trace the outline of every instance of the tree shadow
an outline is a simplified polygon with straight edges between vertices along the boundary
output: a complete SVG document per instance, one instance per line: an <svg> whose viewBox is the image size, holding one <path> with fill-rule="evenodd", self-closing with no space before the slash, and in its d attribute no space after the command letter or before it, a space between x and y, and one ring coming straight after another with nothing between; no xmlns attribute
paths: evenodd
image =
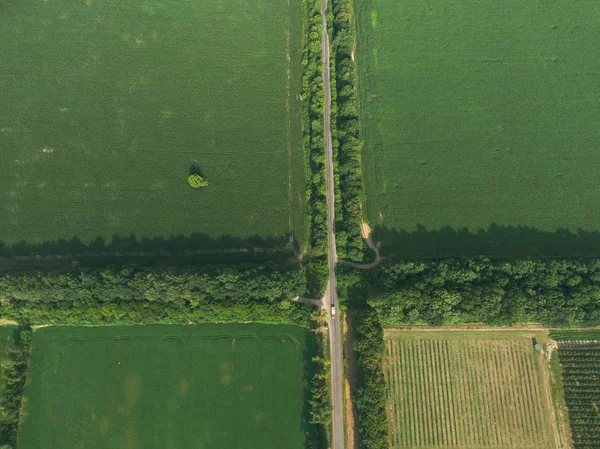
<svg viewBox="0 0 600 449"><path fill-rule="evenodd" d="M190 176L194 174L200 175L203 179L204 177L204 175L202 171L198 161L193 161L190 167L188 176Z"/></svg>
<svg viewBox="0 0 600 449"><path fill-rule="evenodd" d="M32 243L25 241L10 245L0 240L0 271L9 271L29 268L56 269L80 265L95 266L117 265L134 263L138 265L191 265L205 263L233 263L271 260L276 261L286 261L295 258L295 252L299 245L291 234L273 238L266 238L255 235L244 239L230 236L214 238L205 234L197 233L188 236L180 235L165 237L138 237L133 233L128 236L115 235L109 240L99 237L88 243L76 237L69 239L61 239L39 243Z"/></svg>
<svg viewBox="0 0 600 449"><path fill-rule="evenodd" d="M389 258L416 258L470 256L486 256L507 258L528 256L533 257L553 257L588 256L597 255L600 251L600 231L587 231L580 228L574 232L567 228L563 228L550 232L527 226L503 226L493 223L486 229L471 231L467 228L454 229L450 225L437 230L428 230L422 225L418 225L416 230L411 232L381 226L374 229L374 240L383 242L381 250L382 256Z"/></svg>

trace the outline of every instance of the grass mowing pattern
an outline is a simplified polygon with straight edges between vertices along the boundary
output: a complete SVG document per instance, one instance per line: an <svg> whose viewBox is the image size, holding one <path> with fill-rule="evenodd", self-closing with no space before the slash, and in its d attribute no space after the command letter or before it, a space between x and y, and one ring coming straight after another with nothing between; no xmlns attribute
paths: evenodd
<svg viewBox="0 0 600 449"><path fill-rule="evenodd" d="M573 441L576 449L587 449L600 448L600 333L598 333L599 339L594 341L584 341L584 333L581 340L559 341L558 346L558 355L562 370L565 402L567 406Z"/></svg>
<svg viewBox="0 0 600 449"><path fill-rule="evenodd" d="M35 331L26 396L25 416L20 429L19 449L67 449L83 447L122 448L220 448L278 448L305 449L311 430L306 424L303 406L310 376L305 369L312 355L311 342L306 330L296 326L254 325L204 325L200 326L149 326L94 328L46 328Z"/></svg>
<svg viewBox="0 0 600 449"><path fill-rule="evenodd" d="M172 235L200 233L210 238L281 238L285 244L292 225L298 242L306 241L305 181L301 123L301 0L270 3L243 0L223 1L91 0L74 2L66 0L42 1L25 0L3 4L0 19L4 42L0 53L2 104L0 111L0 149L4 162L0 167L0 241L10 244L24 240L31 244L77 237L87 243L99 236L110 241L113 235L166 238ZM187 182L191 164L197 164L210 186L196 191Z"/></svg>
<svg viewBox="0 0 600 449"><path fill-rule="evenodd" d="M405 336L385 340L386 352L384 371L389 390L387 411L390 423L390 447L395 449L416 448L501 448L540 449L556 447L548 386L542 356L534 351L531 339L524 336L508 338L492 336L488 333L469 336L435 332L419 333L412 332Z"/></svg>
<svg viewBox="0 0 600 449"><path fill-rule="evenodd" d="M549 233L560 228L600 230L600 209L595 207L600 190L597 156L600 114L597 44L600 40L600 5L596 0L540 2L535 0L414 2L405 0L356 0L358 31L357 65L360 73L361 117L365 141L365 173L367 185L367 213L372 225L382 225L390 229L412 233L421 225L433 232L447 226L454 228L487 229L493 223L503 226L529 226ZM427 248L431 254L439 253L439 248Z"/></svg>

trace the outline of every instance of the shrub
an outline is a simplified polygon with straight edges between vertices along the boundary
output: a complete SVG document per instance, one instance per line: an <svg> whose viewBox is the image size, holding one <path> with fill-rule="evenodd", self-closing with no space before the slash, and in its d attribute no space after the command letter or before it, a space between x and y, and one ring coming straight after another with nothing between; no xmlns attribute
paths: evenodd
<svg viewBox="0 0 600 449"><path fill-rule="evenodd" d="M188 182L191 187L195 188L204 187L208 186L208 181L201 176L201 175L197 174L193 173L195 174L191 174L188 178Z"/></svg>

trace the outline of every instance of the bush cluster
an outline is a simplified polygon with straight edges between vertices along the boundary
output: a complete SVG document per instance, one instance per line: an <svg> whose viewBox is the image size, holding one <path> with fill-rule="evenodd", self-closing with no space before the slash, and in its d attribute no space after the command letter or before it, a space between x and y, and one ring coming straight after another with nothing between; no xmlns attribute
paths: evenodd
<svg viewBox="0 0 600 449"><path fill-rule="evenodd" d="M188 182L191 187L195 188L204 187L208 186L208 181L201 176L201 175L194 173L195 174L191 174L188 178Z"/></svg>
<svg viewBox="0 0 600 449"><path fill-rule="evenodd" d="M449 259L433 261L403 262L382 264L375 272L371 281L368 303L376 309L382 322L388 325L423 323L437 325L479 322L497 325L508 325L516 323L535 322L554 327L593 326L600 324L600 259L545 259L512 261L483 258L467 259Z"/></svg>
<svg viewBox="0 0 600 449"><path fill-rule="evenodd" d="M361 206L364 199L364 188L362 176L361 145L359 126L357 84L357 72L352 56L356 41L355 25L353 21L353 0L331 0L333 12L332 23L332 89L336 89L332 94L332 124L335 124L334 133L334 148L336 156L336 174L340 194L337 200L342 215L336 217L336 237L339 257L353 260L363 260L363 240L361 234L362 211Z"/></svg>

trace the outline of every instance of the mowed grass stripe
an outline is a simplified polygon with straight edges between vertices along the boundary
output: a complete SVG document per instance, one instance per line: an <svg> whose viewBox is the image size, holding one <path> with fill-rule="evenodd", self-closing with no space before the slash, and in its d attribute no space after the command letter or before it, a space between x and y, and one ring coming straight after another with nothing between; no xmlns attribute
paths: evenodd
<svg viewBox="0 0 600 449"><path fill-rule="evenodd" d="M515 359L511 357L513 355L511 349L513 343L511 342L507 345L499 345L503 360L503 365L505 368L506 383L509 387L505 389L506 401L509 416L511 419L512 428L511 429L512 438L517 441L527 441L523 433L523 428L521 420L521 415L517 406L518 402L519 396L527 392L517 390L517 378L514 371Z"/></svg>
<svg viewBox="0 0 600 449"><path fill-rule="evenodd" d="M431 342L433 347L431 353L432 360L435 367L435 383L437 387L436 396L442 399L442 403L439 409L439 416L442 439L443 444L448 445L448 440L450 435L449 428L449 415L447 407L449 403L443 399L446 393L445 378L445 371L442 362L439 357L440 355L441 341L436 339Z"/></svg>
<svg viewBox="0 0 600 449"><path fill-rule="evenodd" d="M446 386L446 393L445 400L447 401L449 413L449 429L451 437L451 442L452 446L457 446L457 434L455 410L456 404L450 372L448 358L449 360L448 341L442 339L441 344L440 357L443 362L443 368L445 376Z"/></svg>
<svg viewBox="0 0 600 449"><path fill-rule="evenodd" d="M538 365L532 356L528 356L523 354L525 358L528 376L529 376L529 389L531 396L531 403L530 416L532 417L531 422L536 424L534 440L533 442L536 443L542 440L541 436L546 435L546 439L548 439L548 428L542 420L542 416L536 411L543 408L544 403L543 398L543 394L541 390L541 385L543 385L543 381L538 374Z"/></svg>
<svg viewBox="0 0 600 449"><path fill-rule="evenodd" d="M524 371L526 374L526 383L528 387L525 392L528 398L529 407L525 409L525 413L529 418L529 423L532 435L530 436L531 442L536 442L537 440L536 436L544 430L542 424L541 418L537 412L535 411L540 409L541 404L539 400L539 392L537 388L538 380L536 374L536 368L531 359L526 354L522 354L521 359L524 366Z"/></svg>
<svg viewBox="0 0 600 449"><path fill-rule="evenodd" d="M467 356L468 346L466 346L465 342L461 342L460 347L461 362L462 368L459 372L461 373L461 378L463 382L463 386L465 393L465 401L463 409L463 413L466 417L467 430L466 437L466 444L472 447L475 443L475 436L474 434L477 430L477 423L473 411L472 405L474 402L474 398L472 390L472 385L470 381L471 363L471 359Z"/></svg>
<svg viewBox="0 0 600 449"><path fill-rule="evenodd" d="M399 343L407 348L407 353L408 357L406 361L406 372L410 379L410 383L406 386L410 388L411 402L411 411L413 416L411 428L412 437L411 441L413 441L417 444L419 443L421 438L420 433L420 419L413 419L419 415L419 405L420 401L418 395L419 384L416 380L415 371L415 359L412 341Z"/></svg>
<svg viewBox="0 0 600 449"><path fill-rule="evenodd" d="M494 372L492 379L494 388L493 393L493 403L497 404L499 410L498 419L498 426L494 430L502 435L503 444L507 445L509 447L513 447L512 437L507 430L507 424L509 420L508 414L506 409L506 405L503 400L503 370L497 347L492 341L488 349L491 356L491 362Z"/></svg>
<svg viewBox="0 0 600 449"><path fill-rule="evenodd" d="M414 372L412 373L411 380L415 390L415 401L413 405L415 409L417 418L416 420L417 428L417 444L421 445L425 445L426 428L424 429L426 418L425 412L426 402L424 394L425 385L424 384L421 369L420 352L418 348L418 341L411 341L410 345L413 356L411 358L411 365L414 369Z"/></svg>
<svg viewBox="0 0 600 449"><path fill-rule="evenodd" d="M503 410L504 424L505 428L508 430L507 434L509 437L510 445L514 447L514 433L513 414L511 409L512 405L510 401L513 399L510 393L511 386L508 381L508 371L509 367L505 364L504 352L504 348L500 346L498 342L493 342L494 351L496 358L496 365L499 371L498 386L498 401L501 405Z"/></svg>
<svg viewBox="0 0 600 449"><path fill-rule="evenodd" d="M527 371L527 366L522 359L525 352L521 342L513 342L513 351L515 363L515 374L517 377L516 381L519 388L517 395L519 402L519 409L525 412L520 414L521 420L520 422L523 433L523 438L526 440L534 440L538 434L532 426L534 417L532 411L533 411L534 397L530 388L527 388L527 383L520 374Z"/></svg>
<svg viewBox="0 0 600 449"><path fill-rule="evenodd" d="M484 388L484 383L479 380L478 364L474 363L471 363L470 370L470 381L472 386L471 389L474 392L473 409L476 410L475 417L476 424L475 428L476 432L475 438L476 444L485 446L488 438L487 434L489 427L489 421L486 421L482 411L484 407L482 403L482 388ZM481 351L479 346L467 345L466 350L469 360L473 361L478 360L481 356Z"/></svg>
<svg viewBox="0 0 600 449"><path fill-rule="evenodd" d="M489 399L490 398L490 394L489 382L487 382L487 374L485 370L484 364L478 364L478 382L480 385L479 401L482 406L480 410L483 410L481 420L485 423L486 433L486 445L492 446L500 444L495 433L489 423L494 422L491 413L491 407Z"/></svg>
<svg viewBox="0 0 600 449"><path fill-rule="evenodd" d="M522 433L522 437L526 442L536 437L536 432L532 431L531 425L533 417L531 413L531 408L533 403L533 399L531 389L524 388L525 384L520 374L528 369L522 363L522 356L525 351L520 342L513 342L511 348L512 350L511 359L515 360L514 372L515 382L518 388L517 390L518 410L522 410L524 412L517 415L521 418L519 424Z"/></svg>
<svg viewBox="0 0 600 449"><path fill-rule="evenodd" d="M429 346L430 340L423 340L421 343L421 349L420 353L422 358L424 379L425 383L425 391L427 403L426 410L427 408L427 419L428 417L427 427L428 445L436 444L438 439L437 425L435 413L436 413L436 408L435 406L436 400L434 392L434 382L432 376L432 368L429 362L430 349Z"/></svg>
<svg viewBox="0 0 600 449"><path fill-rule="evenodd" d="M398 361L395 352L396 342L390 341L386 341L386 354L388 360L384 361L385 365L384 376L385 374L385 379L389 386L388 395L389 393L387 406L388 412L393 416L397 423L398 420L397 408L401 407L403 402L402 398L398 393L398 384L400 380L397 375L396 368L398 365ZM394 433L390 433L390 439L392 442L397 440L397 425Z"/></svg>

